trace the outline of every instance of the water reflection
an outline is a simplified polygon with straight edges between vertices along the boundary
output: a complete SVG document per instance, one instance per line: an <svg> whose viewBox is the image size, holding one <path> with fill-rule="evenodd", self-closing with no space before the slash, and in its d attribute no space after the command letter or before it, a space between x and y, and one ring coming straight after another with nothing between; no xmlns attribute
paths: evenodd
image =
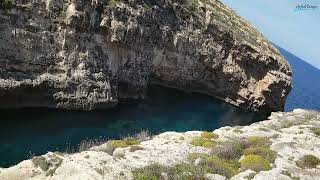
<svg viewBox="0 0 320 180"><path fill-rule="evenodd" d="M142 102L138 103L121 105L113 109L87 112L71 111L64 111L41 109L0 110L1 121L0 134L0 167L6 167L15 164L28 157L30 153L37 155L56 150L63 151L67 148L75 148L83 139L92 138L92 139L104 137L109 138L117 138L138 132L147 128L151 133L160 133L166 131L212 130L223 126L244 125L265 119L265 116L255 114L244 111L204 95L189 93L185 93L176 90L154 86L149 93L149 98Z"/></svg>

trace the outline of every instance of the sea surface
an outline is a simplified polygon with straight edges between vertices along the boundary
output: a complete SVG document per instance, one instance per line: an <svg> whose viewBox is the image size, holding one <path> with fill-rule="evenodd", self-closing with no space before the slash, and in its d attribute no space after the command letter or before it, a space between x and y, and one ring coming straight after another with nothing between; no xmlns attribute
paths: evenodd
<svg viewBox="0 0 320 180"><path fill-rule="evenodd" d="M285 111L291 111L296 108L310 109L320 111L320 69L317 68L309 64L305 61L284 49L278 46L276 46L281 53L289 63L291 67L293 75L292 78L293 82L292 83L293 88L287 99L285 107Z"/></svg>
<svg viewBox="0 0 320 180"><path fill-rule="evenodd" d="M44 109L0 110L1 121L0 132L0 167L8 167L33 156L47 153L49 151L76 151L81 141L87 139L105 139L125 137L139 132L142 130L147 130L154 134L170 131L208 130L212 130L224 126L246 125L266 119L266 116L256 114L239 109L225 103L204 95L192 93L187 93L172 89L153 86L149 92L148 98L144 102L122 105L118 106L114 109L88 112L80 111L63 111Z"/></svg>

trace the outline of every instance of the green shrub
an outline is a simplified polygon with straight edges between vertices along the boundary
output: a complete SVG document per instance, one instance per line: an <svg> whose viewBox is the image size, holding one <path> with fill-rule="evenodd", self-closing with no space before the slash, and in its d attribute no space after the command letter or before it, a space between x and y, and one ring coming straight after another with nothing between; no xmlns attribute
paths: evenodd
<svg viewBox="0 0 320 180"><path fill-rule="evenodd" d="M113 140L111 141L111 145L115 148L125 148L132 145L136 145L139 144L139 141L133 138L126 138L122 140Z"/></svg>
<svg viewBox="0 0 320 180"><path fill-rule="evenodd" d="M257 172L264 171L272 170L271 169L270 162L262 157L258 155L247 155L241 162L241 169L244 170L250 169Z"/></svg>
<svg viewBox="0 0 320 180"><path fill-rule="evenodd" d="M242 156L243 150L243 148L241 144L236 142L226 142L219 146L216 146L212 149L211 154L214 155L215 155L222 159L230 160L234 160L238 159Z"/></svg>
<svg viewBox="0 0 320 180"><path fill-rule="evenodd" d="M239 165L235 162L234 162L223 160L216 156L209 156L209 157L200 162L199 165L201 168L205 173L218 174L225 176L229 178L239 173Z"/></svg>
<svg viewBox="0 0 320 180"><path fill-rule="evenodd" d="M11 0L0 0L0 9L7 10L9 10L13 8L14 4L15 3Z"/></svg>
<svg viewBox="0 0 320 180"><path fill-rule="evenodd" d="M112 142L114 141L110 140L108 141L104 144L103 144L99 147L99 151L105 152L109 154L109 155L113 155L113 150L114 152L115 148L112 144Z"/></svg>
<svg viewBox="0 0 320 180"><path fill-rule="evenodd" d="M292 176L292 175L288 170L284 170L280 173L282 174L289 177L293 180L300 180L300 178L298 177Z"/></svg>
<svg viewBox="0 0 320 180"><path fill-rule="evenodd" d="M158 180L161 175L162 172L167 171L167 167L162 166L158 164L151 164L151 165L141 168L137 169L132 172L133 174L133 179L138 180Z"/></svg>
<svg viewBox="0 0 320 180"><path fill-rule="evenodd" d="M281 174L291 177L292 176L290 172L287 170L283 170L281 173Z"/></svg>
<svg viewBox="0 0 320 180"><path fill-rule="evenodd" d="M41 156L37 156L32 159L32 163L33 163L35 167L40 167L43 171L47 171L49 168L50 164L46 159L45 157Z"/></svg>
<svg viewBox="0 0 320 180"><path fill-rule="evenodd" d="M154 164L141 168L137 169L133 171L134 179L137 180L149 180L168 179L173 179L192 180L196 180L201 178L204 174L199 173L200 169L199 168L195 166L190 164L182 163L183 164L178 164L172 167L164 166L156 164ZM164 173L167 178L163 177L162 173L163 175Z"/></svg>
<svg viewBox="0 0 320 180"><path fill-rule="evenodd" d="M270 146L271 143L270 142L268 138L264 137L254 136L250 136L252 137L248 137L248 139L247 139L250 146L253 147L266 147Z"/></svg>
<svg viewBox="0 0 320 180"><path fill-rule="evenodd" d="M238 146L243 149L246 149L252 146L252 143L249 142L248 139L241 139L237 140L231 141L233 143L238 145L236 146Z"/></svg>
<svg viewBox="0 0 320 180"><path fill-rule="evenodd" d="M157 180L161 177L161 173L163 172L167 172L169 168L158 164L152 164L145 167L137 169L133 171L133 176L135 180Z"/></svg>
<svg viewBox="0 0 320 180"><path fill-rule="evenodd" d="M201 161L195 165L196 167L193 168L193 172L195 177L200 177L199 174L205 175L207 173L215 174L219 174L227 177L231 177L237 174L238 174L240 166L239 162L237 160L235 161L222 159L214 155L210 155L202 153L191 153L193 154L189 154L188 158L191 162L191 164L194 164L196 159L201 158Z"/></svg>
<svg viewBox="0 0 320 180"><path fill-rule="evenodd" d="M237 128L232 131L239 134L240 134L244 133L243 132L241 129Z"/></svg>
<svg viewBox="0 0 320 180"><path fill-rule="evenodd" d="M248 180L249 180L253 179L256 174L257 173L254 172L250 173L248 176L244 177Z"/></svg>
<svg viewBox="0 0 320 180"><path fill-rule="evenodd" d="M192 162L193 162L197 159L200 158L204 159L209 157L209 155L208 154L200 153L192 153L188 155L188 160Z"/></svg>
<svg viewBox="0 0 320 180"><path fill-rule="evenodd" d="M180 139L178 140L182 140L182 141L186 139L182 136L178 138Z"/></svg>
<svg viewBox="0 0 320 180"><path fill-rule="evenodd" d="M125 141L121 140L111 140L111 146L115 148L124 148L130 146L128 145L127 145Z"/></svg>
<svg viewBox="0 0 320 180"><path fill-rule="evenodd" d="M271 170L270 162L274 161L277 154L269 148L270 143L268 138L253 136L243 140L225 142L216 147L216 143L213 139L218 138L209 132L203 132L200 137L193 137L191 144L208 148L212 148L210 155L202 153L193 153L189 154L188 159L191 163L184 163L176 165L172 167L153 165L133 171L134 175L134 179L174 179L184 179L189 180L204 179L204 175L208 173L213 174L219 174L229 178L239 173L240 168L244 170L249 169L253 170L257 172L264 170ZM245 158L239 163L239 158L244 154L246 154ZM195 162L198 158L202 159L196 163Z"/></svg>
<svg viewBox="0 0 320 180"><path fill-rule="evenodd" d="M192 156L192 159L196 159L201 156L202 160L196 165L192 162L193 163L184 163L178 164L172 167L163 166L155 164L140 168L133 171L134 178L135 180L158 179L174 179L189 180L193 180L204 179L204 175L208 173L215 174L220 174L229 178L239 173L239 165L237 162L233 162L220 159L216 156L209 156L206 154L202 154L197 153L189 155ZM161 175L165 174L166 178Z"/></svg>
<svg viewBox="0 0 320 180"><path fill-rule="evenodd" d="M265 127L260 127L259 130L269 132L270 130L271 129L263 128Z"/></svg>
<svg viewBox="0 0 320 180"><path fill-rule="evenodd" d="M212 132L205 131L201 133L201 137L207 139L217 139L220 137L218 135Z"/></svg>
<svg viewBox="0 0 320 180"><path fill-rule="evenodd" d="M277 154L277 153L269 148L263 147L254 147L250 148L244 150L244 155L258 155L263 157L269 161L270 162L274 162L276 158Z"/></svg>
<svg viewBox="0 0 320 180"><path fill-rule="evenodd" d="M313 127L315 128L311 128L312 132L318 136L320 136L320 127Z"/></svg>
<svg viewBox="0 0 320 180"><path fill-rule="evenodd" d="M126 138L122 140L110 140L106 142L108 143L103 144L99 147L100 151L106 152L107 153L111 155L113 155L114 150L117 148L125 148L134 145L138 145L140 142L137 140L133 138Z"/></svg>
<svg viewBox="0 0 320 180"><path fill-rule="evenodd" d="M56 170L61 164L63 160L63 159L58 156L54 154L48 156L49 160L42 156L37 156L32 159L32 162L35 167L39 167L44 171L46 171L46 176L52 176Z"/></svg>
<svg viewBox="0 0 320 180"><path fill-rule="evenodd" d="M305 155L302 159L296 162L297 166L301 168L316 168L320 163L320 159L316 157L313 155Z"/></svg>
<svg viewBox="0 0 320 180"><path fill-rule="evenodd" d="M209 140L205 138L199 137L194 137L192 140L191 144L195 146L199 146L207 148L211 148L215 146L216 144L216 142L212 140Z"/></svg>
<svg viewBox="0 0 320 180"><path fill-rule="evenodd" d="M134 152L138 150L144 150L144 148L140 146L135 145L131 147L129 151L132 152Z"/></svg>
<svg viewBox="0 0 320 180"><path fill-rule="evenodd" d="M138 173L134 173L134 180L158 180L159 178L157 176L144 173L145 172L136 172Z"/></svg>
<svg viewBox="0 0 320 180"><path fill-rule="evenodd" d="M125 140L125 142L128 146L132 145L136 145L140 143L139 142L137 139L130 137L123 139L124 142Z"/></svg>
<svg viewBox="0 0 320 180"><path fill-rule="evenodd" d="M201 179L204 174L202 172L199 166L191 165L192 164L181 163L183 164L178 164L171 168L170 170L171 171L167 173L168 175L168 179L175 179L190 180L194 180Z"/></svg>

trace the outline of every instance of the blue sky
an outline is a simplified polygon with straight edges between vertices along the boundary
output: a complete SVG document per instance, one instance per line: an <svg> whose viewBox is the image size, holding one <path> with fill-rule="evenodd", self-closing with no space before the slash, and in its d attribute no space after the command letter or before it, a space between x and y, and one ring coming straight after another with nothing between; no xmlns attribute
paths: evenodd
<svg viewBox="0 0 320 180"><path fill-rule="evenodd" d="M226 5L230 7L240 15L252 24L269 39L269 40L320 69L320 0L220 0ZM318 8L314 10L309 10L295 11L297 5L309 5L318 6Z"/></svg>

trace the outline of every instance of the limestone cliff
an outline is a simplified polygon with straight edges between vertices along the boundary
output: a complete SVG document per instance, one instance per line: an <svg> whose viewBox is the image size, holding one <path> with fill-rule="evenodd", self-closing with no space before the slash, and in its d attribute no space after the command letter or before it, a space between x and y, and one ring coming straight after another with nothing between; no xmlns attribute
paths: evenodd
<svg viewBox="0 0 320 180"><path fill-rule="evenodd" d="M286 97L291 89L291 71L289 65L275 48L258 32L247 22L217 0L88 0L15 0L14 6L0 9L0 107L4 108L13 107L52 107L70 109L91 109L112 107L122 100L139 99L144 98L149 85L154 83L190 91L205 93L245 109L266 112L283 110Z"/></svg>

